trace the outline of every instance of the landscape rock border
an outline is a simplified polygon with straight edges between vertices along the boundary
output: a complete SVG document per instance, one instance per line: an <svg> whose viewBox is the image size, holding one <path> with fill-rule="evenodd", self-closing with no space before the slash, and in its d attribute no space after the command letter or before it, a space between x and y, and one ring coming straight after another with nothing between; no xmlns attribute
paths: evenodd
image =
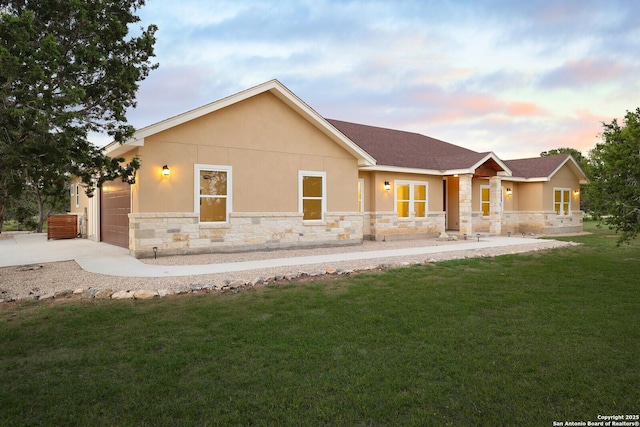
<svg viewBox="0 0 640 427"><path fill-rule="evenodd" d="M214 281L193 279L193 283L152 289L122 289L116 290L91 286L85 288L67 289L51 292L30 292L28 296L13 298L0 293L0 303L13 302L28 300L92 299L135 300L145 300L179 295L192 294L236 292L261 286L275 285L297 281L309 281L322 280L333 277L348 276L370 272L383 272L389 269L418 265L431 264L444 261L492 257L510 254L516 254L546 250L561 247L580 245L573 242L551 241L541 240L539 244L534 247L528 246L512 246L500 248L486 248L453 252L436 253L427 258L416 257L412 259L403 259L399 257L368 261L369 265L351 268L306 266L309 270L301 269L294 273L275 274L267 276L260 276L258 272L246 271L244 276L255 275L253 279L238 279L229 277ZM42 265L30 265L28 270L36 270L43 267ZM16 266L16 270L20 269L27 266Z"/></svg>

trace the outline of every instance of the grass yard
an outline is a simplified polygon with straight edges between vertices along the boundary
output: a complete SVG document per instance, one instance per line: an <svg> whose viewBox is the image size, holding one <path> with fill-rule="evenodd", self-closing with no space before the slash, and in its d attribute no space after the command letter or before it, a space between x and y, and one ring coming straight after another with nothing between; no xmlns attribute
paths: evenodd
<svg viewBox="0 0 640 427"><path fill-rule="evenodd" d="M640 242L618 247L611 232L586 224L593 235L569 238L585 245L537 253L445 262L312 283L270 287L234 294L208 295L137 301L28 302L0 305L0 360L2 364L0 425L63 426L362 425L388 426L407 425L491 425L552 426L554 421L598 421L597 416L640 413Z"/></svg>

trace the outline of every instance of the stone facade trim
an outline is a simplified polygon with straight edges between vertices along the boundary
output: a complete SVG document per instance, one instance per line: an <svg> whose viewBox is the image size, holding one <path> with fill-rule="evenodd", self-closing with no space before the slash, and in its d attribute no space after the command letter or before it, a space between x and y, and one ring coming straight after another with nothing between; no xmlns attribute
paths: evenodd
<svg viewBox="0 0 640 427"><path fill-rule="evenodd" d="M212 224L200 224L198 213L141 213L129 214L129 253L136 258L146 258L157 256L280 249L303 247L350 245L360 244L363 239L363 214L354 212L325 212L325 221L312 223L304 222L302 213L258 212L260 213L230 213L228 223Z"/></svg>

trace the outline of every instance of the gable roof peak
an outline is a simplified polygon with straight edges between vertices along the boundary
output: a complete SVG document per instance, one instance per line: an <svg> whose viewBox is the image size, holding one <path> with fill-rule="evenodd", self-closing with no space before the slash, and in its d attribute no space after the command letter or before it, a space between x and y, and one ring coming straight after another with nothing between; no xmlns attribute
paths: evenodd
<svg viewBox="0 0 640 427"><path fill-rule="evenodd" d="M527 180L536 179L550 180L565 164L569 163L577 176L579 177L581 183L587 183L586 175L577 162L570 154L559 154L555 155L510 160L504 161L513 172L513 177L523 178Z"/></svg>
<svg viewBox="0 0 640 427"><path fill-rule="evenodd" d="M317 128L358 160L358 164L362 166L374 166L376 162L372 156L352 141L347 138L318 113L298 97L277 79L273 79L237 93L145 127L136 131L131 140L121 145L117 143L111 143L105 147L105 152L112 157L123 154L137 146L143 146L145 138L158 133L180 125L268 91Z"/></svg>

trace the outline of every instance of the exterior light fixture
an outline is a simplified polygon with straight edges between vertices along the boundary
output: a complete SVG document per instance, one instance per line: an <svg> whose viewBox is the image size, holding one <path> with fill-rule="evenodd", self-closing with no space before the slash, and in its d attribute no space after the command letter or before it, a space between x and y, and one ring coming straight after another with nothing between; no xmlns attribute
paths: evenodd
<svg viewBox="0 0 640 427"><path fill-rule="evenodd" d="M581 193L580 192L579 190L574 190L574 195L577 196Z"/></svg>
<svg viewBox="0 0 640 427"><path fill-rule="evenodd" d="M164 176L168 176L170 175L170 171L169 167L165 164L162 168L162 175Z"/></svg>
<svg viewBox="0 0 640 427"><path fill-rule="evenodd" d="M389 181L385 181L384 184L384 189L386 190L390 190L391 188L390 183Z"/></svg>
<svg viewBox="0 0 640 427"><path fill-rule="evenodd" d="M512 194L512 189L509 187L507 187L506 190L506 194L509 196L513 195Z"/></svg>

